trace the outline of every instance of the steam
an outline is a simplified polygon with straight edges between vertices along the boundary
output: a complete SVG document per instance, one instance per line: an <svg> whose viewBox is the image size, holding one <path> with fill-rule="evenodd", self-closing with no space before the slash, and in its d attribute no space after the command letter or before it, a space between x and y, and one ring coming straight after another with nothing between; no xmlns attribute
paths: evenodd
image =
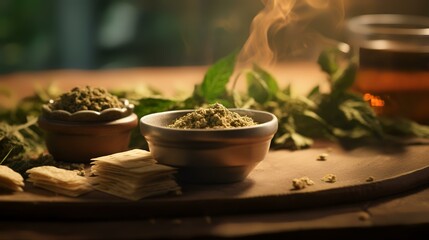
<svg viewBox="0 0 429 240"><path fill-rule="evenodd" d="M275 62L277 57L275 52L270 45L271 38L277 34L282 29L288 26L292 26L296 28L305 28L310 20L312 20L322 12L333 9L337 12L340 19L343 19L343 8L341 0L263 0L264 8L255 17L252 22L249 36L238 56L238 64L242 66L246 66L253 63L257 63L260 65L269 65ZM285 47L293 48L293 39L286 39ZM299 30L296 34L300 34ZM291 44L291 46L286 45Z"/></svg>

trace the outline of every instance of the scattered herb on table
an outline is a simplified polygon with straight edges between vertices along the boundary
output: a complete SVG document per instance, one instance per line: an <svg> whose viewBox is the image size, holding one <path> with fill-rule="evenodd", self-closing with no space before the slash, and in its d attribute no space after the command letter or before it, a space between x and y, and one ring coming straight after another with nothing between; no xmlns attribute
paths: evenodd
<svg viewBox="0 0 429 240"><path fill-rule="evenodd" d="M314 181L313 181L308 177L304 176L306 177L296 178L292 180L292 184L293 190L298 190L308 187L306 186L310 186L314 185Z"/></svg>
<svg viewBox="0 0 429 240"><path fill-rule="evenodd" d="M326 161L328 156L328 154L327 153L323 153L319 155L317 159L317 161Z"/></svg>
<svg viewBox="0 0 429 240"><path fill-rule="evenodd" d="M366 181L367 182L372 182L376 179L372 176L371 176L367 178Z"/></svg>
<svg viewBox="0 0 429 240"><path fill-rule="evenodd" d="M328 183L334 183L338 180L337 179L336 175L332 174L326 174L325 176L321 178L322 181Z"/></svg>

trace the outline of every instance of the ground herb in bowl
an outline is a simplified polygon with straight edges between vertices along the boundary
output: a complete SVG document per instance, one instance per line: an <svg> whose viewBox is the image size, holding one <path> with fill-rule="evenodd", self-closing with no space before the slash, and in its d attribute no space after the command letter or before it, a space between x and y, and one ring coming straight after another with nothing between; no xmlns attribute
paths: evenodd
<svg viewBox="0 0 429 240"><path fill-rule="evenodd" d="M83 88L76 87L72 89L72 90L61 95L56 99L49 104L50 109L55 110L64 110L72 113L83 110L91 110L100 112L106 109L113 108L124 108L125 106L123 102L118 99L118 97L111 94L106 90L102 88L94 88L87 86Z"/></svg>
<svg viewBox="0 0 429 240"><path fill-rule="evenodd" d="M229 110L220 103L216 103L207 107L200 108L182 117L175 120L172 124L167 126L171 128L188 129L217 129L236 128L241 127L252 126L257 124L253 119L247 116L242 116L235 112Z"/></svg>

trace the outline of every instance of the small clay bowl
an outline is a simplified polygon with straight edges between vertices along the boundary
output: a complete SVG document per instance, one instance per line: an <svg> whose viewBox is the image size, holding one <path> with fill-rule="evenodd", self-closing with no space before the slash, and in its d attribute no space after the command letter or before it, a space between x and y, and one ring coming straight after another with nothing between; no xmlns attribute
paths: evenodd
<svg viewBox="0 0 429 240"><path fill-rule="evenodd" d="M138 124L138 118L136 114L132 113L132 109L108 109L101 112L91 111L81 111L71 114L65 111L56 111L53 115L45 105L42 112L38 120L38 125L45 131L46 135L45 141L48 150L55 160L61 161L81 163L89 163L91 158L97 157L127 150L130 140L131 132Z"/></svg>
<svg viewBox="0 0 429 240"><path fill-rule="evenodd" d="M258 124L254 126L226 129L179 129L166 127L176 119L194 110L169 111L147 115L140 119L140 129L142 134L148 143L149 148L154 158L160 163L178 168L179 172L178 176L180 181L199 184L214 183L230 183L244 180L256 165L264 159L269 149L271 140L278 128L278 123L277 119L273 114L261 111L241 109L229 109L232 111L253 118Z"/></svg>

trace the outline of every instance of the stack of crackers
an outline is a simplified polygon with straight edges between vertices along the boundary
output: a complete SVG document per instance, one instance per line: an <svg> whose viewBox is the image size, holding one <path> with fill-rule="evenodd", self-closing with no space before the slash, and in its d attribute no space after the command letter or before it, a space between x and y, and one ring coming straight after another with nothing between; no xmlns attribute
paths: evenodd
<svg viewBox="0 0 429 240"><path fill-rule="evenodd" d="M26 181L32 182L35 186L49 190L67 196L76 197L88 192L92 191L92 187L86 177L80 176L78 171L72 170L68 170L59 168L52 166L40 166L42 167L37 167L27 170L29 177Z"/></svg>
<svg viewBox="0 0 429 240"><path fill-rule="evenodd" d="M90 180L94 188L100 191L131 200L138 200L146 197L169 193L180 194L180 187L175 181L174 176L176 169L168 166L157 164L157 162L152 156L150 152L138 149L131 150L91 159L91 171L94 176Z"/></svg>
<svg viewBox="0 0 429 240"><path fill-rule="evenodd" d="M21 175L10 168L6 166L2 165L0 165L0 189L4 189L10 191L23 191L24 184L24 180L22 176Z"/></svg>

